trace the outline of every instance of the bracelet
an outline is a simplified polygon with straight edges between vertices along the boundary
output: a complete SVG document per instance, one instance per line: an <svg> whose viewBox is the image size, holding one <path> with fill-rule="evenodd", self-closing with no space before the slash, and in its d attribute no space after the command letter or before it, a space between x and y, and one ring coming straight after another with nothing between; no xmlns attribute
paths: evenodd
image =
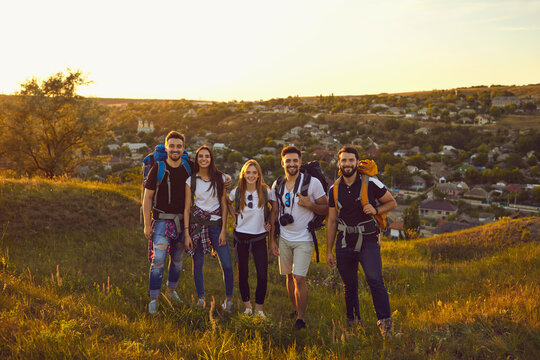
<svg viewBox="0 0 540 360"><path fill-rule="evenodd" d="M379 214L379 211L377 207L375 207L376 213L377 214Z"/></svg>

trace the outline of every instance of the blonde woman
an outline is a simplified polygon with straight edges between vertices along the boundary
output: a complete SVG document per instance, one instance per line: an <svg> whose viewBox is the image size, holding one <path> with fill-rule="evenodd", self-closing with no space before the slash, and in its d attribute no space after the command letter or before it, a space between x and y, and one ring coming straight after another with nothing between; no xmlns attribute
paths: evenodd
<svg viewBox="0 0 540 360"><path fill-rule="evenodd" d="M235 217L234 233L238 262L238 270L239 288L242 299L246 307L244 313L249 315L253 314L264 317L263 306L267 290L267 281L268 259L266 238L270 229L268 203L272 194L269 188L264 182L260 165L254 160L249 160L242 166L237 187L231 191L228 201L229 210ZM257 284L255 292L255 308L253 309L250 300L250 289L248 280L249 262L249 255L251 251L257 274Z"/></svg>

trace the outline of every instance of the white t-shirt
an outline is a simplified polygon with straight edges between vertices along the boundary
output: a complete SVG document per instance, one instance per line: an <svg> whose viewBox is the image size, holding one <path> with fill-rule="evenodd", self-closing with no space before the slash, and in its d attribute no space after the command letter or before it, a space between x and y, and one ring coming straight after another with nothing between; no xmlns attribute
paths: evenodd
<svg viewBox="0 0 540 360"><path fill-rule="evenodd" d="M291 207L284 206L284 212L292 215L294 219L294 222L285 226L280 226L280 236L289 241L312 241L312 237L307 228L309 222L314 218L315 214L310 210L302 206L298 205L298 196L294 193L293 195L294 189L290 190ZM311 202L315 203L316 200L326 195L320 181L314 177L311 177L311 179L307 194L309 197ZM286 201L286 195L288 191L286 186L284 186L284 192L282 196L283 205ZM278 205L280 209L279 215L280 217L283 213L280 202L278 200ZM305 175L302 172L298 193ZM276 180L272 186L272 191L275 195Z"/></svg>
<svg viewBox="0 0 540 360"><path fill-rule="evenodd" d="M211 189L211 182L202 180L201 178L197 177L196 180L196 186L194 204L195 205L203 210L210 212L215 210L220 207L220 199L218 199L218 195L217 188L215 190ZM211 215L210 221L220 220L221 216ZM191 176L186 179L186 184L191 187ZM226 179L225 175L223 175L223 181L227 180Z"/></svg>
<svg viewBox="0 0 540 360"><path fill-rule="evenodd" d="M252 193L246 191L245 196L246 205L242 211L239 212L237 225L235 230L241 233L254 234L260 234L266 232L264 228L264 207L258 207L259 202L257 190ZM234 204L237 188L234 188L229 195L229 199L233 204L233 209L235 205ZM275 197L270 189L267 189L269 200L274 200ZM250 209L247 204L251 202L254 205ZM251 201L247 200L249 195L253 196Z"/></svg>

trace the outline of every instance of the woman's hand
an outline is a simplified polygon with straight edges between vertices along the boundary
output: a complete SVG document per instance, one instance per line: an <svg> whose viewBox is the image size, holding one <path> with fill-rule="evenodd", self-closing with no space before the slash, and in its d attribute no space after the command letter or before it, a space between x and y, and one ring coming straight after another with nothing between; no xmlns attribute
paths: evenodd
<svg viewBox="0 0 540 360"><path fill-rule="evenodd" d="M189 231L186 231L185 236L184 242L186 250L192 251L193 249L193 243L191 238L188 232Z"/></svg>
<svg viewBox="0 0 540 360"><path fill-rule="evenodd" d="M226 241L226 231L224 230L222 230L219 236L219 246L225 246L227 242Z"/></svg>
<svg viewBox="0 0 540 360"><path fill-rule="evenodd" d="M265 223L264 228L268 233L271 229L271 224L269 223Z"/></svg>

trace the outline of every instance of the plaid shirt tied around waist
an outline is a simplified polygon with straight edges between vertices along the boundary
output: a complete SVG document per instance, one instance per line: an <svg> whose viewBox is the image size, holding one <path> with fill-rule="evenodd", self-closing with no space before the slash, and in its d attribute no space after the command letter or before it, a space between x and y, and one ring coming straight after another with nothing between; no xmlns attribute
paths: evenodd
<svg viewBox="0 0 540 360"><path fill-rule="evenodd" d="M209 225L206 223L210 222L211 216L214 215L221 216L221 208L217 208L216 210L210 212L202 209L197 206L193 206L191 212L191 216L189 228L189 232L193 243L193 250L188 250L187 253L191 256L195 255L195 250L200 240L202 246L203 254L208 254L212 253L212 246L209 234ZM195 217L205 222L203 225L193 221Z"/></svg>

